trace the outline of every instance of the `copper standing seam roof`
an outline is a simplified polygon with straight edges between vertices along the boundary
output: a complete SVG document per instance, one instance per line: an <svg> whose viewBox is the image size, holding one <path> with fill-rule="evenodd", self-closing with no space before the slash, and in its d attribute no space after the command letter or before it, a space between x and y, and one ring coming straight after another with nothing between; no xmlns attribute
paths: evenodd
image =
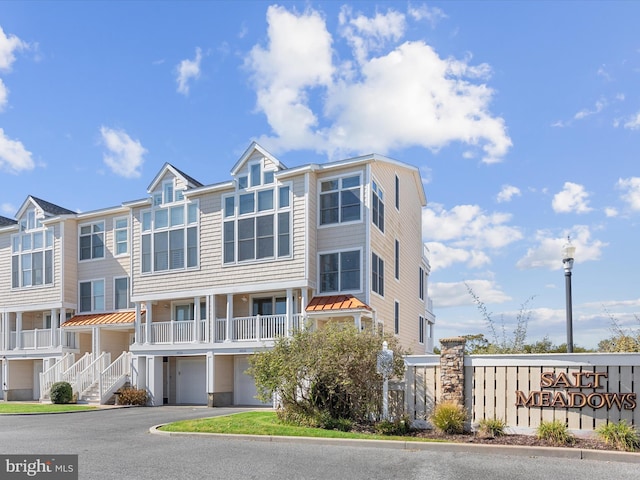
<svg viewBox="0 0 640 480"><path fill-rule="evenodd" d="M369 311L373 310L369 306L352 295L335 295L333 296L321 296L313 297L306 308L306 312L334 311L345 310L351 310L364 309Z"/></svg>
<svg viewBox="0 0 640 480"><path fill-rule="evenodd" d="M62 328L69 327L103 325L128 324L133 324L135 320L135 312L128 311L126 312L121 312L98 314L76 315L63 323L61 326Z"/></svg>

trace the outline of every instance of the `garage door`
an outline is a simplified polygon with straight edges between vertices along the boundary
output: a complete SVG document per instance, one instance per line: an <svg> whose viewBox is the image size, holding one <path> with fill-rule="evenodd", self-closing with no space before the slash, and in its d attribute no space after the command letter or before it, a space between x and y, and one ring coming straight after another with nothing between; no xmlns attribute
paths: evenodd
<svg viewBox="0 0 640 480"><path fill-rule="evenodd" d="M207 405L206 378L206 363L203 357L186 358L177 358L177 379L176 386L177 390L176 401L180 404L192 404Z"/></svg>
<svg viewBox="0 0 640 480"><path fill-rule="evenodd" d="M265 405L255 398L257 391L253 377L243 373L249 368L248 357L242 357L238 356L235 357L234 392L234 405L252 405L261 406Z"/></svg>

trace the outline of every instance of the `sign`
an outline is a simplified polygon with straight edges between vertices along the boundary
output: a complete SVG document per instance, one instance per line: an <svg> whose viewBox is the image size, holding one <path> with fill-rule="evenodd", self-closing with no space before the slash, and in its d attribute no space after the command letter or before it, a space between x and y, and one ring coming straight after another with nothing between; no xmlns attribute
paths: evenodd
<svg viewBox="0 0 640 480"><path fill-rule="evenodd" d="M617 393L597 390L606 389L606 380L609 375L605 372L574 372L570 374L563 372L558 373L550 372L542 372L540 376L540 391L530 391L528 395L518 389L516 393L516 407L569 408L581 408L586 407L596 409L602 408L624 410L634 410L637 405L637 394L633 392L625 393ZM594 390L589 392L584 390Z"/></svg>
<svg viewBox="0 0 640 480"><path fill-rule="evenodd" d="M0 455L0 478L5 479L34 479L43 478L51 480L78 480L78 455Z"/></svg>
<svg viewBox="0 0 640 480"><path fill-rule="evenodd" d="M376 371L384 377L386 378L390 376L393 372L393 350L384 349L377 353L377 366Z"/></svg>

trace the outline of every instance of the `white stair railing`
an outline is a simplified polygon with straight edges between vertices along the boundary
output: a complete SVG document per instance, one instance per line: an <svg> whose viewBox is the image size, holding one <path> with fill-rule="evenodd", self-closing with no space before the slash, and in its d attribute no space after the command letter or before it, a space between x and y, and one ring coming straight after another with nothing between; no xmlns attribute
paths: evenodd
<svg viewBox="0 0 640 480"><path fill-rule="evenodd" d="M72 353L65 353L59 361L40 374L40 400L42 400L49 397L51 386L55 383L62 380L64 372L68 370L74 363L75 359L75 355Z"/></svg>
<svg viewBox="0 0 640 480"><path fill-rule="evenodd" d="M99 381L101 372L110 364L110 353L104 352L96 358L84 369L78 373L75 382L70 382L74 393L77 394L78 399L93 385Z"/></svg>
<svg viewBox="0 0 640 480"><path fill-rule="evenodd" d="M99 381L100 403L102 404L106 403L116 390L123 386L130 378L131 372L131 361L132 353L124 351L117 359L101 372Z"/></svg>

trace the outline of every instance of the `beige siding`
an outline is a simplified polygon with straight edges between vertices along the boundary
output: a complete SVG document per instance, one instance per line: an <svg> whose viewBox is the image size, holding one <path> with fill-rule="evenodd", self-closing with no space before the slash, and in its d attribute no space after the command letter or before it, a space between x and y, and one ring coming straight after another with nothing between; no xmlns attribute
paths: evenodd
<svg viewBox="0 0 640 480"><path fill-rule="evenodd" d="M233 392L234 377L233 364L234 366L233 356L229 355L230 356L215 356L215 369L214 392Z"/></svg>
<svg viewBox="0 0 640 480"><path fill-rule="evenodd" d="M101 352L109 352L111 355L111 361L116 360L121 355L123 351L129 351L129 335L133 332L133 328L131 332L123 331L117 331L102 329L100 333Z"/></svg>
<svg viewBox="0 0 640 480"><path fill-rule="evenodd" d="M34 370L34 360L22 360L16 361L14 360L9 363L8 388L10 390L31 389L33 388Z"/></svg>

